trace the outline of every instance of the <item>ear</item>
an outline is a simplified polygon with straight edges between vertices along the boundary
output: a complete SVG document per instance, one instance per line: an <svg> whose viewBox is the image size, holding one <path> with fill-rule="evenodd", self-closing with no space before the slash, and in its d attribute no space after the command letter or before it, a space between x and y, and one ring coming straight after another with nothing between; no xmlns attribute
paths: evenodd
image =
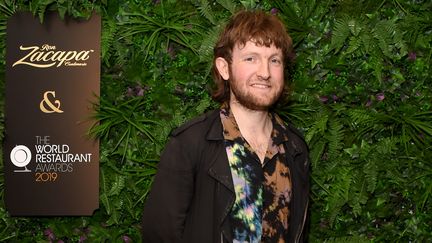
<svg viewBox="0 0 432 243"><path fill-rule="evenodd" d="M219 73L224 80L228 80L229 78L229 65L227 61L223 58L221 57L217 57L215 61L216 67Z"/></svg>

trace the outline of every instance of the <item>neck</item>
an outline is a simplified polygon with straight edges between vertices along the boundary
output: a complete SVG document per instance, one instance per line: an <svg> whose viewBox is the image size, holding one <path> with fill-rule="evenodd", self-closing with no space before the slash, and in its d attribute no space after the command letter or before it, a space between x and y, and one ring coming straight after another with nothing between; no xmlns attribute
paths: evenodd
<svg viewBox="0 0 432 243"><path fill-rule="evenodd" d="M262 163L263 163L265 159L265 155L268 147L268 142L271 135L272 128L272 122L268 114L268 110L261 111L251 110L243 106L237 102L230 101L230 109L234 116L241 133L243 137L253 149Z"/></svg>
<svg viewBox="0 0 432 243"><path fill-rule="evenodd" d="M230 101L230 109L234 116L242 134L246 133L247 134L264 135L268 135L271 131L272 127L272 123L267 110L252 110L245 107L235 101Z"/></svg>

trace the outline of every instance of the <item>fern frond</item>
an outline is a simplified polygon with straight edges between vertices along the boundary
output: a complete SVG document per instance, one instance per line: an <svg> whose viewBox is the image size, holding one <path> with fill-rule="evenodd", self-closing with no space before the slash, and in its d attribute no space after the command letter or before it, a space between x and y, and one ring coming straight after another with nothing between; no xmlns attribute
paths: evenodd
<svg viewBox="0 0 432 243"><path fill-rule="evenodd" d="M314 136L319 136L323 134L327 127L328 118L329 118L328 114L323 114L325 115L321 115L318 119L316 119L313 125L307 132L305 138L306 142L310 142Z"/></svg>
<svg viewBox="0 0 432 243"><path fill-rule="evenodd" d="M371 241L365 237L363 236L344 236L346 237L341 237L331 238L324 241L324 243L361 243L370 243Z"/></svg>
<svg viewBox="0 0 432 243"><path fill-rule="evenodd" d="M210 2L206 0L201 0L194 2L194 4L198 9L201 15L203 16L214 25L216 24L213 11L212 11Z"/></svg>
<svg viewBox="0 0 432 243"><path fill-rule="evenodd" d="M366 27L362 20L363 19L358 19L352 18L348 20L348 27L350 31L353 36L358 37L359 35Z"/></svg>
<svg viewBox="0 0 432 243"><path fill-rule="evenodd" d="M289 33L293 40L294 45L297 45L302 42L305 37L309 34L311 29L307 22L311 15L317 10L315 1L308 1L308 3L300 6L301 2L292 2L287 3L286 1L280 0L278 1L272 1L275 7L280 10L280 16L286 25ZM328 11L328 9L325 10Z"/></svg>
<svg viewBox="0 0 432 243"><path fill-rule="evenodd" d="M309 123L310 117L315 113L315 109L311 105L303 103L289 103L279 108L278 106L277 112L284 120L293 123L296 127L301 128L308 127L312 126Z"/></svg>
<svg viewBox="0 0 432 243"><path fill-rule="evenodd" d="M344 128L343 126L338 119L334 118L329 121L329 127L328 134L325 136L328 141L328 150L329 158L332 159L336 158L340 156L340 152L343 147L344 132Z"/></svg>
<svg viewBox="0 0 432 243"><path fill-rule="evenodd" d="M349 39L348 43L348 47L345 52L346 54L350 54L355 52L358 51L362 44L362 40L361 39L354 36L351 36Z"/></svg>
<svg viewBox="0 0 432 243"><path fill-rule="evenodd" d="M335 174L337 174L336 180L331 186L330 191L333 193L329 195L326 206L329 213L329 220L331 225L333 225L335 220L337 216L340 212L342 207L347 203L349 199L349 195L352 181L352 168L349 166L340 166Z"/></svg>
<svg viewBox="0 0 432 243"><path fill-rule="evenodd" d="M311 147L310 156L312 165L312 169L319 168L319 167L323 153L327 143L326 142L325 140L320 140L312 146Z"/></svg>
<svg viewBox="0 0 432 243"><path fill-rule="evenodd" d="M121 175L116 174L115 177L114 181L112 182L110 191L108 193L109 196L115 196L120 194L120 193L123 189L125 185L125 177Z"/></svg>
<svg viewBox="0 0 432 243"><path fill-rule="evenodd" d="M253 0L240 0L240 2L246 10L247 9L252 9L256 8L257 4L257 1Z"/></svg>
<svg viewBox="0 0 432 243"><path fill-rule="evenodd" d="M294 92L292 95L291 99L303 104L306 104L316 106L314 105L313 105L316 100L314 97L307 93L300 93Z"/></svg>
<svg viewBox="0 0 432 243"><path fill-rule="evenodd" d="M353 214L356 216L360 215L362 211L362 205L367 201L367 197L365 194L366 189L365 188L366 182L365 182L363 174L358 170L353 170L352 173L353 173L353 177L350 190L350 195L349 199L348 204L352 209Z"/></svg>
<svg viewBox="0 0 432 243"><path fill-rule="evenodd" d="M218 3L226 9L232 14L234 14L236 12L237 4L231 0L216 0Z"/></svg>
<svg viewBox="0 0 432 243"><path fill-rule="evenodd" d="M348 115L350 118L351 122L349 123L352 128L352 129L356 130L356 137L360 137L370 130L373 129L374 124L376 124L377 120L373 114L369 110L363 109L350 109L352 110L348 110Z"/></svg>
<svg viewBox="0 0 432 243"><path fill-rule="evenodd" d="M377 23L372 30L372 35L377 41L379 47L383 54L388 57L394 59L406 54L407 50L406 45L403 39L402 32L398 29L397 25L394 20L382 20Z"/></svg>
<svg viewBox="0 0 432 243"><path fill-rule="evenodd" d="M379 162L381 162L381 158L379 158L377 159L368 161L368 162L364 164L363 169L364 175L365 173L365 178L367 186L367 191L373 193L375 190L377 184L378 178L378 167L376 163Z"/></svg>
<svg viewBox="0 0 432 243"><path fill-rule="evenodd" d="M361 45L363 46L364 50L364 54L370 54L372 52L374 44L374 40L370 34L366 31L365 31L360 34L359 37L360 41L361 39Z"/></svg>
<svg viewBox="0 0 432 243"><path fill-rule="evenodd" d="M390 58L392 57L391 52L391 36L393 31L392 29L391 22L384 20L386 21L382 21L378 22L372 31L372 33L374 37L377 41L377 43L380 49L384 55Z"/></svg>
<svg viewBox="0 0 432 243"><path fill-rule="evenodd" d="M398 27L394 33L394 45L396 48L396 50L399 50L397 54L401 57L406 55L408 52L408 47L403 35L403 32L399 30L399 28Z"/></svg>
<svg viewBox="0 0 432 243"><path fill-rule="evenodd" d="M367 159L371 153L374 147L365 140L363 140L361 141L360 150L360 158L364 160L368 160Z"/></svg>
<svg viewBox="0 0 432 243"><path fill-rule="evenodd" d="M378 154L383 155L388 155L390 154L397 149L398 143L401 143L397 137L387 137L376 143L376 150Z"/></svg>
<svg viewBox="0 0 432 243"><path fill-rule="evenodd" d="M331 45L331 49L335 49L335 53L338 53L344 45L346 41L350 34L350 23L351 19L349 17L345 16L343 18L339 19L336 20L334 26L332 34Z"/></svg>
<svg viewBox="0 0 432 243"><path fill-rule="evenodd" d="M204 34L201 44L200 48L198 50L200 61L205 62L211 62L213 55L213 49L218 37L221 30L221 25L216 25Z"/></svg>
<svg viewBox="0 0 432 243"><path fill-rule="evenodd" d="M107 213L109 216L111 213L111 204L108 198L107 185L107 180L105 175L105 171L106 170L102 169L100 171L100 179L101 183L100 187L101 189L101 193L100 197L101 201L104 206Z"/></svg>
<svg viewBox="0 0 432 243"><path fill-rule="evenodd" d="M105 19L102 23L101 47L101 52L102 60L108 65L109 65L109 61L108 61L114 49L112 47L114 40L115 35L117 28L117 24L113 21L110 19Z"/></svg>
<svg viewBox="0 0 432 243"><path fill-rule="evenodd" d="M383 60L375 55L374 55L370 58L370 62L369 63L372 68L373 66L374 71L374 75L379 82L381 83L382 81L382 73L384 65L383 64Z"/></svg>

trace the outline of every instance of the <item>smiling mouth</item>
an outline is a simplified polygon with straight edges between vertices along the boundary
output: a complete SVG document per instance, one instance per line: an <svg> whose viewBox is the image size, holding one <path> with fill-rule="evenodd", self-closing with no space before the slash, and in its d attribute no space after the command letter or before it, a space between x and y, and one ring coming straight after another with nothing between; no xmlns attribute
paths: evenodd
<svg viewBox="0 0 432 243"><path fill-rule="evenodd" d="M267 84L251 84L251 86L255 88L266 89L270 88L271 86Z"/></svg>

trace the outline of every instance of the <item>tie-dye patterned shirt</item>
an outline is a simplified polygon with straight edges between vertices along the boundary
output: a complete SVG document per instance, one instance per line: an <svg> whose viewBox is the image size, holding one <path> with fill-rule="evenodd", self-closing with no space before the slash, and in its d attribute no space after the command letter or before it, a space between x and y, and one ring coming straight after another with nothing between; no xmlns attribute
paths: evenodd
<svg viewBox="0 0 432 243"><path fill-rule="evenodd" d="M285 157L285 153L283 142L287 141L286 130L282 120L275 114L270 114L273 125L273 129L269 141L265 158L262 164L257 155L241 134L234 117L227 106L223 106L220 111L220 115L223 127L225 145L232 175L236 198L232 210L228 216L231 223L234 243L241 242L255 243L258 242L273 242L278 243L285 242L286 235L288 231L289 207L292 189L290 172Z"/></svg>

